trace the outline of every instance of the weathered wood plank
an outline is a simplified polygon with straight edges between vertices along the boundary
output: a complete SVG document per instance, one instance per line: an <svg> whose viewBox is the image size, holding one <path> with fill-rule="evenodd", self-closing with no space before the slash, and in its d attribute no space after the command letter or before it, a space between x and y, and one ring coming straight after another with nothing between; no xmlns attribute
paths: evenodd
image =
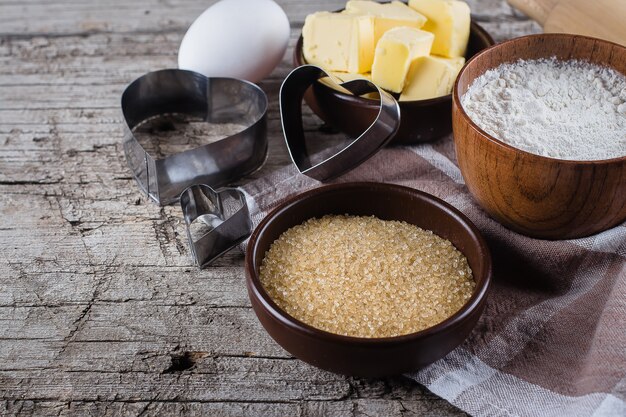
<svg viewBox="0 0 626 417"><path fill-rule="evenodd" d="M195 352L182 365L178 356L163 357L164 371L157 372L127 371L71 371L57 372L45 384L43 372L0 371L0 376L5 382L5 390L15 399L39 401L114 401L127 402L156 400L178 402L239 402L243 403L266 402L282 403L304 401L317 401L321 402L365 399L415 401L431 401L435 397L425 392L413 382L400 377L374 380L347 378L321 371L294 359L235 357L206 355L201 352ZM144 358L153 359L147 352ZM283 378L275 377L284 374Z"/></svg>
<svg viewBox="0 0 626 417"><path fill-rule="evenodd" d="M321 401L273 402L202 402L178 401L164 401L157 399L149 401L117 401L113 402L95 401L81 401L61 402L22 400L0 403L0 411L3 415L10 416L20 415L61 417L72 416L99 416L112 417L159 416L168 415L179 416L184 415L197 416L202 415L218 417L227 416L262 416L267 417L290 416L296 417L305 416L352 416L356 417L375 416L395 417L406 416L447 416L454 413L454 408L442 400L431 398L426 400L386 399L360 399L340 401Z"/></svg>
<svg viewBox="0 0 626 417"><path fill-rule="evenodd" d="M204 9L216 1L197 0L191 1L178 0L158 3L148 0L129 2L122 0L113 0L101 5L94 5L80 0L57 2L40 1L8 2L3 3L3 13L0 17L0 35L60 35L80 33L117 32L139 32L158 33L164 30L185 30ZM320 0L313 2L302 0L278 0L290 18L293 25L301 25L305 16L315 10L336 10L342 8L346 1L341 0ZM482 19L493 18L503 15L512 15L511 9L503 0L468 0L474 15Z"/></svg>

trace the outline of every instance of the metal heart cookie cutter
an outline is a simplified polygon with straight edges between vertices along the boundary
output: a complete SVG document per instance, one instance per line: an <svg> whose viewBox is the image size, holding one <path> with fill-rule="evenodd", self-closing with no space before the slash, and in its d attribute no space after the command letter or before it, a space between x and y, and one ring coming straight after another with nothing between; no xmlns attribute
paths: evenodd
<svg viewBox="0 0 626 417"><path fill-rule="evenodd" d="M168 69L148 73L137 79L126 88L121 99L122 110L126 124L124 146L127 162L141 189L158 204L165 205L178 201L181 194L187 187L198 184L207 184L215 188L229 184L258 169L264 162L267 152L266 115L268 103L265 93L255 84L242 80L226 78L208 78L192 71ZM208 123L237 123L247 126L244 130L215 142L157 159L148 153L134 135L133 129L150 118L171 114L181 114L201 118Z"/></svg>
<svg viewBox="0 0 626 417"><path fill-rule="evenodd" d="M293 70L286 78L281 86L279 99L281 118L284 136L289 153L294 164L302 174L321 181L329 180L349 171L364 162L372 156L395 136L400 124L400 107L394 97L371 82L365 79L359 79L342 82L319 67L312 65L303 65ZM317 162L307 148L302 122L301 102L307 89L319 80L326 77L327 83L344 89L357 96L369 93L378 93L379 99L379 111L376 118L366 130L346 146L329 156L325 154L321 161Z"/></svg>
<svg viewBox="0 0 626 417"><path fill-rule="evenodd" d="M240 190L233 188L226 188L216 191L205 185L195 185L186 189L181 195L180 202L187 228L189 244L197 265L202 268L210 263L250 236L252 229L252 222L244 194Z"/></svg>
<svg viewBox="0 0 626 417"><path fill-rule="evenodd" d="M186 224L189 244L196 263L201 269L250 236L252 229L252 222L245 195L241 190L233 188L217 189L222 186L236 181L261 166L267 154L266 122L267 98L259 87L246 81L222 78L208 78L194 72L181 70L163 70L146 74L129 85L122 96L122 108L126 124L124 147L128 163L141 189L159 204L164 205L179 200ZM364 162L393 138L400 124L400 107L393 97L367 80L356 80L342 83L319 67L308 65L294 69L283 82L280 92L280 113L286 144L294 164L300 173L321 181L336 177ZM313 83L327 76L330 83L344 88L354 94L379 93L380 112L367 130L340 150L329 156L325 155L320 162L314 162L315 155L308 151L302 126L301 103L305 92ZM153 158L141 145L132 130L148 118L168 114L186 114L200 117L211 123L245 123L248 127L237 134L203 146L159 159Z"/></svg>

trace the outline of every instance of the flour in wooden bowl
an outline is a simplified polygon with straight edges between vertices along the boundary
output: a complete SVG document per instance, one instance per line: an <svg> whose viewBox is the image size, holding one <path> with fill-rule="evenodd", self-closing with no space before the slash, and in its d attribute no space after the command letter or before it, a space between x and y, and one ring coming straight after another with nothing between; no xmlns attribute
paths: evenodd
<svg viewBox="0 0 626 417"><path fill-rule="evenodd" d="M473 122L490 135L514 147L537 155L568 160L602 160L626 156L626 76L613 69L578 60L559 61L555 58L534 60L520 60L514 63L506 63L488 71L475 79L461 100L463 108Z"/></svg>

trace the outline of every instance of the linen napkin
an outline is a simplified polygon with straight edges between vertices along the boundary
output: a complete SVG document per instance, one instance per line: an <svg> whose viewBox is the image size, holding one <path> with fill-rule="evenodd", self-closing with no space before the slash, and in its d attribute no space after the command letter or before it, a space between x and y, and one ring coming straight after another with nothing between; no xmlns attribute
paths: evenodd
<svg viewBox="0 0 626 417"><path fill-rule="evenodd" d="M464 343L444 358L424 369L408 376L464 411L476 416L626 416L626 223L594 236L576 240L548 241L529 238L508 230L486 215L469 194L455 159L452 136L430 144L385 148L368 161L334 182L375 181L404 185L430 193L446 201L467 215L481 231L487 240L494 259L494 279L486 309L476 327ZM318 186L319 182L299 174L291 164L242 187L247 194L254 223L258 223L270 210L290 196Z"/></svg>

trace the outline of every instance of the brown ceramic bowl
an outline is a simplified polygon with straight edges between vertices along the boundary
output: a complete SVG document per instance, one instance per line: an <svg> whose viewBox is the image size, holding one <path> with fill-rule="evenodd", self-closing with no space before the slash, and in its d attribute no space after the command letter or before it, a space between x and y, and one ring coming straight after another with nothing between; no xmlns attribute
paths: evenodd
<svg viewBox="0 0 626 417"><path fill-rule="evenodd" d="M247 247L245 263L248 293L254 310L261 323L273 339L286 350L298 358L323 369L349 375L375 377L398 374L417 370L444 356L463 341L475 325L483 310L492 272L491 258L487 245L477 229L462 213L446 203L430 195L407 187L378 183L347 183L324 186L297 196L282 204L266 217L254 231ZM311 218L346 213L354 215L373 215L384 220L402 220L433 232L451 241L467 258L476 282L475 292L463 308L444 322L419 332L396 337L382 338L363 338L342 336L314 328L292 317L275 304L263 288L258 276L261 263L270 246L284 231Z"/></svg>
<svg viewBox="0 0 626 417"><path fill-rule="evenodd" d="M318 82L311 87L305 95L305 101L313 111L317 115L325 122L339 130L351 136L357 136L365 130L377 116L378 106L375 100L355 96L338 91L325 84ZM425 100L399 102L401 111L401 121L399 129L391 144L410 144L430 141L450 134L452 130L451 108L452 104L452 94ZM477 23L471 22L470 34L466 57L468 59L480 51L494 44L493 38ZM294 50L294 65L299 66L307 63L302 52L302 37L301 35Z"/></svg>
<svg viewBox="0 0 626 417"><path fill-rule="evenodd" d="M626 155L615 159L592 161L571 161L538 156L510 146L488 134L476 125L463 110L460 99L475 79L486 71L506 62L513 62L519 59L535 59L555 56L559 59L579 59L606 66L626 74L626 47L592 38L567 34L542 34L522 37L498 44L478 54L467 63L458 76L453 95L453 116L454 138L459 166L469 190L482 207L495 219L510 229L529 236L548 239L565 239L582 237L600 232L626 221Z"/></svg>

